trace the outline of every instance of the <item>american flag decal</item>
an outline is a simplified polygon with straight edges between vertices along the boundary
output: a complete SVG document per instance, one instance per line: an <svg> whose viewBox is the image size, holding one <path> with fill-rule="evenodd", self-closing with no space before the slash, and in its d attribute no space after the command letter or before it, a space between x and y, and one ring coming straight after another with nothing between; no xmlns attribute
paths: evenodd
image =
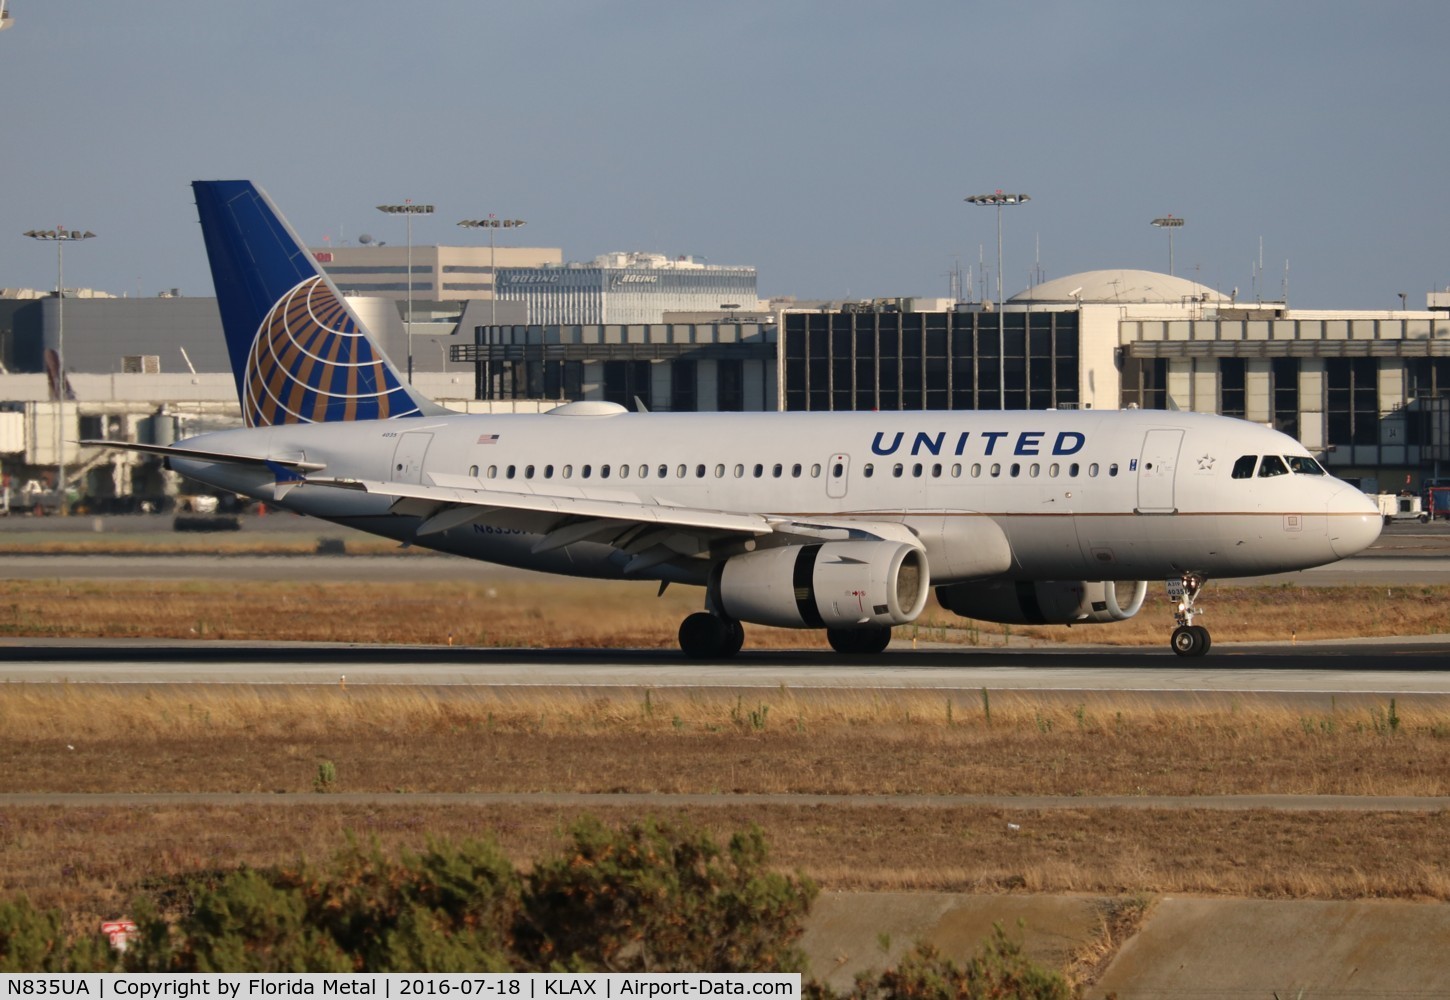
<svg viewBox="0 0 1450 1000"><path fill-rule="evenodd" d="M480 435L477 443L480 445L491 445L497 443L499 439L499 434L486 434L484 435Z"/></svg>

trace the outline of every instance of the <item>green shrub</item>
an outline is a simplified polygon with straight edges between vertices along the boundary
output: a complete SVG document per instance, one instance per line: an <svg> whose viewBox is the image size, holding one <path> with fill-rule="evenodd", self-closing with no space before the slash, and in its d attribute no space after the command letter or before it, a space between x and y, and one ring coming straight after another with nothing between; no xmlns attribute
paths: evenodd
<svg viewBox="0 0 1450 1000"><path fill-rule="evenodd" d="M812 881L769 872L764 837L758 827L735 835L724 853L705 832L647 821L614 832L591 818L574 824L564 856L538 864L528 879L518 945L526 967L633 972L655 971L754 972L800 971L805 959L795 946L817 889Z"/></svg>
<svg viewBox="0 0 1450 1000"><path fill-rule="evenodd" d="M141 938L127 955L127 967L137 971L500 971L509 968L508 951L519 906L519 881L511 865L492 842L471 840L459 845L433 843L420 855L405 853L395 862L374 849L365 852L352 841L324 870L244 871L231 874L212 887L195 887L191 908L170 924L151 914L138 923Z"/></svg>
<svg viewBox="0 0 1450 1000"><path fill-rule="evenodd" d="M37 911L25 896L12 901L0 900L0 973L31 972L98 972L111 971L115 963L110 947L99 935L72 939L67 930L67 919L58 911Z"/></svg>
<svg viewBox="0 0 1450 1000"><path fill-rule="evenodd" d="M1012 998L1016 1000L1072 1000L1075 992L1062 975L1040 968L1025 957L1020 944L1009 939L999 924L981 950L962 966L941 956L933 946L922 944L908 952L894 969L860 974L850 992L839 996L818 983L811 983L806 991L809 1000L990 1000Z"/></svg>

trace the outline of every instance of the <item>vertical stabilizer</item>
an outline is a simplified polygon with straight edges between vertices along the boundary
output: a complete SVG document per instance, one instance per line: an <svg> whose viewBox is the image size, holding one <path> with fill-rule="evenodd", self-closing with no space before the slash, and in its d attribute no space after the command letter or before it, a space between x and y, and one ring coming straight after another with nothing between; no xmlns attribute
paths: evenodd
<svg viewBox="0 0 1450 1000"><path fill-rule="evenodd" d="M377 419L439 413L441 409L404 384L389 360L264 192L248 181L196 181L193 186L232 367L247 426Z"/></svg>

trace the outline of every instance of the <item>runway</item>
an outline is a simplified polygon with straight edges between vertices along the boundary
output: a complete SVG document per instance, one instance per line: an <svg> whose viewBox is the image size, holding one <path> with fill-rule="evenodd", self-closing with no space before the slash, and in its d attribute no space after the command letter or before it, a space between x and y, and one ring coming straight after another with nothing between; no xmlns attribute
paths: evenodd
<svg viewBox="0 0 1450 1000"><path fill-rule="evenodd" d="M1291 695L1450 695L1450 637L1297 644L1216 644L1209 656L1187 662L1163 648L1093 646L978 648L913 648L900 642L880 656L845 659L828 651L746 651L729 662L701 663L667 650L539 650L333 644L191 642L146 640L8 640L0 644L0 682L127 684L223 683L232 684L417 684L435 686L553 686L745 689L774 688L847 688L1063 692L1218 693L1237 692Z"/></svg>

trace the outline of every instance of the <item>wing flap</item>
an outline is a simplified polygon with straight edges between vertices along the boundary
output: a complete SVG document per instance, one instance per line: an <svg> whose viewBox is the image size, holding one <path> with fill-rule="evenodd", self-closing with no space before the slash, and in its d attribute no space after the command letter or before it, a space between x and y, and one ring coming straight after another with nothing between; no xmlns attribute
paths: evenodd
<svg viewBox="0 0 1450 1000"><path fill-rule="evenodd" d="M466 510L468 514L449 515L445 521L443 511L434 511L424 523L436 520L442 530L474 520L491 510L526 511L557 515L561 518L585 518L639 524L662 525L713 533L765 535L774 531L774 521L765 515L727 512L628 501L522 493L382 481L309 477L304 485L359 490L404 501L418 501L439 507Z"/></svg>

